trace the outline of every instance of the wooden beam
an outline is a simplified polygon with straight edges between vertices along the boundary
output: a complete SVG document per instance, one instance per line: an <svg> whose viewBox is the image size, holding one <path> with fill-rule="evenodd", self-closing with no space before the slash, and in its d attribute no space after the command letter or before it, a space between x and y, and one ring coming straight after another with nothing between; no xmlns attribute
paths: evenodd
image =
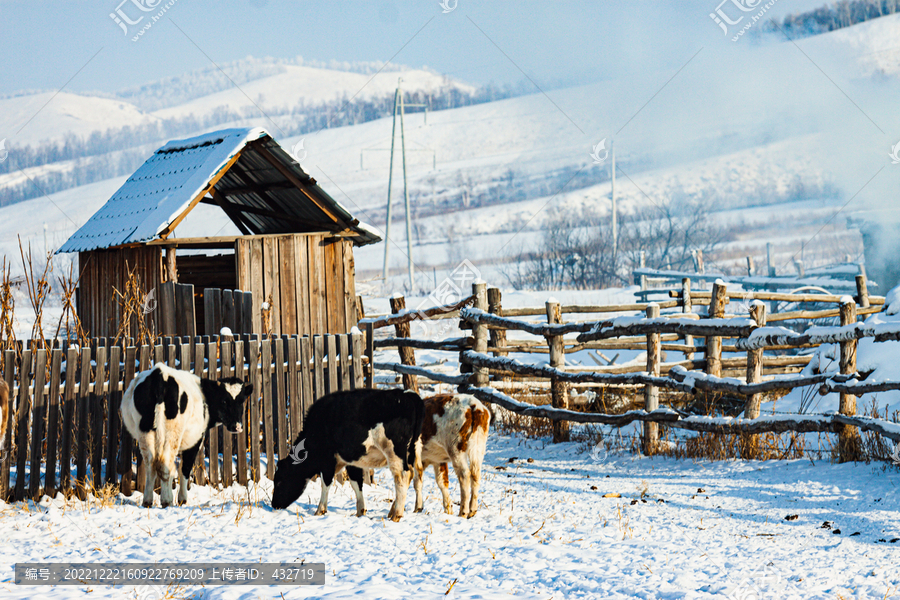
<svg viewBox="0 0 900 600"><path fill-rule="evenodd" d="M322 223L316 223L294 216L282 213L275 212L274 210L261 208L230 202L224 198L220 201L216 200L214 195L213 200L203 199L203 203L213 204L221 207L227 212L232 211L240 213L248 213L280 220L293 222L303 226L312 228L321 227ZM248 232L244 235L249 235L252 233Z"/></svg>
<svg viewBox="0 0 900 600"><path fill-rule="evenodd" d="M243 221L240 213L231 209L231 205L223 195L215 188L210 188L210 195L212 198L212 203L206 198L201 199L201 203L211 203L219 206L226 214L244 235L248 235L252 233Z"/></svg>
<svg viewBox="0 0 900 600"><path fill-rule="evenodd" d="M274 213L280 216L283 215L283 212L276 212L280 210L274 198L270 196L268 188L262 184L254 182L248 172L243 169L239 166L236 166L232 174L237 179L242 182L246 188L255 190L253 191L263 202L263 203L270 207Z"/></svg>
<svg viewBox="0 0 900 600"><path fill-rule="evenodd" d="M258 140L247 145L257 152L268 162L285 177L290 181L313 203L328 216L345 229L349 229L350 225L342 219L329 207L324 204L307 191L306 186L309 185L315 185L314 182L310 184L305 183L299 180L293 172L289 169L270 152L263 144Z"/></svg>
<svg viewBox="0 0 900 600"><path fill-rule="evenodd" d="M237 152L207 183L204 188L175 219L174 221L167 226L160 232L159 237L165 239L174 231L177 226L193 209L206 195L225 174L240 158L242 152Z"/></svg>
<svg viewBox="0 0 900 600"><path fill-rule="evenodd" d="M157 239L146 242L146 246L181 247L188 247L202 249L233 249L235 242L239 239L261 239L269 237L279 237L287 235L307 236L310 235L322 235L338 237L341 234L335 234L325 231L319 231L317 232L308 232L289 234L271 234L238 236L240 235L222 236Z"/></svg>
<svg viewBox="0 0 900 600"><path fill-rule="evenodd" d="M219 189L218 191L225 196L240 195L255 193L259 193L260 188L267 190L280 190L293 189L296 187L291 183L272 183L270 184L266 184L265 187L252 185L244 187L238 187L223 189Z"/></svg>

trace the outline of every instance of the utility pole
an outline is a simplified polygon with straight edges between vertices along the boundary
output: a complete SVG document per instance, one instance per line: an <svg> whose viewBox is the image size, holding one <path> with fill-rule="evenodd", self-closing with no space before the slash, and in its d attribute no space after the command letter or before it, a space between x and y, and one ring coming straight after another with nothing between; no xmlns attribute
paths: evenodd
<svg viewBox="0 0 900 600"><path fill-rule="evenodd" d="M392 136L391 143L387 204L385 234L385 244L383 270L383 279L386 284L387 282L389 271L390 228L391 224L391 197L392 181L396 119L400 90L399 85L395 93L393 111Z"/></svg>
<svg viewBox="0 0 900 600"><path fill-rule="evenodd" d="M412 256L412 239L411 222L412 218L409 199L405 142L404 115L406 106L425 107L426 113L425 119L427 125L427 104L405 104L401 88L402 78L398 80L398 86L395 92L393 114L388 189L388 195L385 234L385 250L383 268L383 280L387 283L389 272L390 226L391 216L391 200L393 165L397 119L399 113L401 136L401 145L404 191L408 265L408 272L410 293L415 292L414 279L414 266Z"/></svg>
<svg viewBox="0 0 900 600"><path fill-rule="evenodd" d="M399 81L398 88L400 112L402 163L403 169L405 213L406 223L408 267L409 285L411 294L415 292L413 270L414 269L412 255L411 228L411 215L408 188L404 125L404 100L399 88Z"/></svg>
<svg viewBox="0 0 900 600"><path fill-rule="evenodd" d="M617 205L615 187L616 163L614 142L611 141L611 177L612 231L613 244L614 268L615 269L617 265L618 237L617 212Z"/></svg>

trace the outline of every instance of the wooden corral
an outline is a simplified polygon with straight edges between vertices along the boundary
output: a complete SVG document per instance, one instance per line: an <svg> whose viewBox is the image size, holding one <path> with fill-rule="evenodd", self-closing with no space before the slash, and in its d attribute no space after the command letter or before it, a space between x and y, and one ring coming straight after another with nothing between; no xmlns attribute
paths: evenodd
<svg viewBox="0 0 900 600"><path fill-rule="evenodd" d="M264 130L224 130L188 140L171 142L159 149L59 251L79 253L80 277L76 309L89 336L114 337L120 330L121 296L131 275L147 296L166 281L193 285L197 335L217 333L205 330L203 289L237 289L252 292L252 332L309 335L348 332L356 323L357 309L353 247L379 241L379 236L352 216L292 160ZM241 234L206 237L175 237L175 229L199 203L220 208ZM182 332L166 330L152 298L142 316L154 332L170 336Z"/></svg>
<svg viewBox="0 0 900 600"><path fill-rule="evenodd" d="M554 442L567 440L566 422L607 424L619 427L638 421L644 423L642 450L649 455L658 451L659 424L692 431L743 435L741 456L754 457L759 432L838 432L838 453L842 461L859 459L859 429L900 442L900 430L895 422L857 415L856 396L900 389L900 383L892 381L864 382L869 373L857 373L856 352L858 341L868 337L877 342L900 341L900 325L858 323L859 317L883 311L886 298L868 295L865 276L857 277L857 298L843 295L729 291L725 282L717 282L711 291L692 291L689 278L670 301L613 305L563 305L551 299L542 307L503 309L499 290L489 291L484 283L473 283L472 295L447 305L370 317L360 321L366 332L366 353L373 370L367 377L367 386L374 387L376 369L416 378L457 386L458 390L521 415L552 419ZM762 397L815 385L823 393L840 392L839 413L759 415ZM376 330L405 323L459 318L470 335L439 340L410 338L404 335L376 338ZM606 402L572 402L572 391L589 387L605 395L615 388L623 395L644 389L643 408L612 413ZM826 344L840 345L840 372L825 371L801 372L813 357L802 351ZM414 349L452 352L459 357L459 374L444 372L415 365ZM836 304L836 308L785 311L767 316L764 302L789 301L793 303ZM800 332L768 324L837 317L838 323ZM615 365L602 351L637 350L646 355L625 365ZM597 366L566 365L566 354L587 350ZM400 363L375 362L376 348L398 348ZM749 302L749 315L725 313L724 307L733 298ZM506 394L530 400L534 392L549 392L550 406L534 406ZM591 320L563 320L566 314L596 314ZM683 355L685 360L663 360L664 350ZM569 410L579 404L604 412ZM705 316L692 312L699 304L708 306ZM524 362L509 355L520 353L530 355ZM534 354L548 355L546 363L534 360ZM520 320L529 316L546 317L546 321ZM600 316L607 313L633 313L637 315Z"/></svg>

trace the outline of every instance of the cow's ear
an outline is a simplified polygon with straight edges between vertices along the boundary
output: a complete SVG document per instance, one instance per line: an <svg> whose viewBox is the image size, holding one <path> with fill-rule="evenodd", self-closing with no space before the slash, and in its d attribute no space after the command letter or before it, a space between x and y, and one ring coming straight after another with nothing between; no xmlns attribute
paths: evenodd
<svg viewBox="0 0 900 600"><path fill-rule="evenodd" d="M253 384L249 383L245 383L243 386L242 390L245 396L249 397L252 393L253 389Z"/></svg>

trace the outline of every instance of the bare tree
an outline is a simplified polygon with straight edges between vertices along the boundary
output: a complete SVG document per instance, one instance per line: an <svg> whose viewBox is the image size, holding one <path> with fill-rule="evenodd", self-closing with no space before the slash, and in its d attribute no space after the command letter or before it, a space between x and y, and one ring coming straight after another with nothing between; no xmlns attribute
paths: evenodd
<svg viewBox="0 0 900 600"><path fill-rule="evenodd" d="M714 200L710 197L691 197L679 193L663 203L650 205L639 209L624 219L620 233L619 253L625 268L633 268L639 264L641 251L645 254L646 266L654 269L669 268L678 270L692 267L691 251L697 249L702 250L704 255L711 256L724 237L724 228L713 220Z"/></svg>
<svg viewBox="0 0 900 600"><path fill-rule="evenodd" d="M503 272L515 288L549 289L558 288L595 289L631 283L631 270L638 265L643 250L648 267L682 269L691 265L691 250L700 249L709 257L723 240L725 230L710 218L713 202L711 198L693 198L680 194L659 205L650 205L620 217L618 252L614 252L608 215L587 209L579 213L560 214L550 220L542 234L540 243L530 249L523 250L517 260L511 262Z"/></svg>

